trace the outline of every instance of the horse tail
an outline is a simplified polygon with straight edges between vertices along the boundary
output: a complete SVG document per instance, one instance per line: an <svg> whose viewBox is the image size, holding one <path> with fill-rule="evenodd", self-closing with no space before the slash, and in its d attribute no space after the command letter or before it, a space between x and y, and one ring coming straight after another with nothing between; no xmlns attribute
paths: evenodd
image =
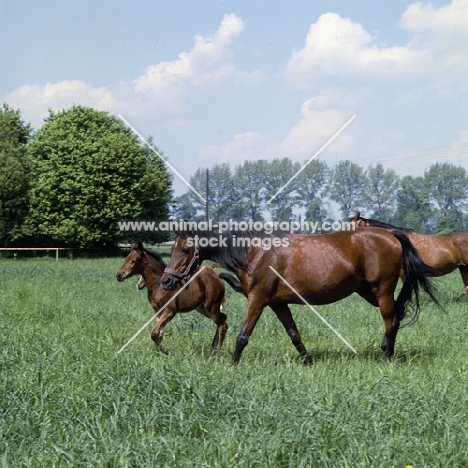
<svg viewBox="0 0 468 468"><path fill-rule="evenodd" d="M439 271L425 264L418 252L410 240L406 232L400 229L396 229L391 231L399 241L402 246L403 252L403 261L406 277L402 288L396 300L397 306L397 316L398 320L402 320L406 314L405 305L411 300L413 291L415 300L415 313L410 323L414 322L418 319L420 306L419 296L420 286L424 290L435 303L439 306L441 306L435 294L435 289L430 277L439 276Z"/></svg>
<svg viewBox="0 0 468 468"><path fill-rule="evenodd" d="M228 283L234 290L235 291L239 293L243 293L242 289L241 284L237 278L230 274L228 273L222 272L218 274L220 278Z"/></svg>

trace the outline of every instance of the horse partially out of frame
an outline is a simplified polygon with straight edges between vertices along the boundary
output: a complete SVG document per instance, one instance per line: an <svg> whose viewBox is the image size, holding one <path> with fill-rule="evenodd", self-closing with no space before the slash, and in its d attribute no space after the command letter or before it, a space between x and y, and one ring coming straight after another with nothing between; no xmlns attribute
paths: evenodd
<svg viewBox="0 0 468 468"><path fill-rule="evenodd" d="M442 276L450 273L457 269L459 270L464 286L466 299L468 299L468 233L459 232L451 234L431 235L420 234L415 231L405 228L401 228L376 220L364 218L360 216L360 212L358 212L351 221L356 227L369 226L378 227L391 230L398 229L406 233L425 263L436 270L435 276Z"/></svg>
<svg viewBox="0 0 468 468"><path fill-rule="evenodd" d="M226 279L234 288L241 289L238 281L228 273L217 274L211 267L206 266L200 274L172 301L162 311L158 311L175 293L168 293L159 288L160 280L166 265L159 254L144 248L142 243L132 243L130 252L116 274L117 280L121 282L134 275L141 275L138 284L139 289L147 288L149 301L154 310L160 312L156 324L151 333L151 337L161 351L167 352L162 345L164 328L171 319L179 312L187 312L195 310L214 321L217 327L212 344L213 349L219 350L223 343L228 326L226 320L226 315L220 310L225 303L225 286L220 277Z"/></svg>
<svg viewBox="0 0 468 468"><path fill-rule="evenodd" d="M237 363L264 308L269 305L283 325L298 352L310 363L310 357L302 341L288 304L303 304L297 292L310 304L326 304L336 302L355 292L371 304L379 308L385 324L385 333L381 347L389 359L394 353L395 340L401 321L405 316L406 306L413 294L416 302L415 318L419 310L419 287L423 288L436 303L428 276L434 275L434 270L425 265L406 233L398 230L390 231L377 228L369 228L319 235L303 235L278 232L270 234L258 231L178 231L173 247L170 261L161 280L164 290L174 290L182 277L189 278L204 260L212 260L233 273L239 278L243 293L248 298L246 314L236 342L232 362ZM394 295L402 267L407 274L396 301Z"/></svg>

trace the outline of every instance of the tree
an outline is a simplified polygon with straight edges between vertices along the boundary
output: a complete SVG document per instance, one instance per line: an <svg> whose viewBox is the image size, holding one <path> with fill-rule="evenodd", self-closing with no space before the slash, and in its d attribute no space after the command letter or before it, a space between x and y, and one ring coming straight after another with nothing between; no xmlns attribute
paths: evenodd
<svg viewBox="0 0 468 468"><path fill-rule="evenodd" d="M263 216L262 212L265 199L264 195L264 191L266 175L267 162L264 160L259 160L255 161L245 161L242 165L236 166L234 173L234 179L235 195L240 215L239 217L247 218L256 221L263 221Z"/></svg>
<svg viewBox="0 0 468 468"><path fill-rule="evenodd" d="M322 222L327 218L327 211L325 205L326 192L329 186L330 174L330 170L325 162L315 159L309 163L299 175L297 179L297 190L301 206L306 208L305 216L307 220L312 220Z"/></svg>
<svg viewBox="0 0 468 468"><path fill-rule="evenodd" d="M29 151L33 164L33 174L30 193L30 211L28 223L44 241L61 245L81 247L109 247L136 234L119 231L118 221L142 219L156 221L167 218L168 204L171 196L170 177L160 161L139 144L135 136L117 119L107 113L84 107L79 106L57 113L51 112L29 147ZM139 233L138 238L146 238L154 241L163 240L168 233Z"/></svg>
<svg viewBox="0 0 468 468"><path fill-rule="evenodd" d="M429 168L425 173L424 178L431 200L437 209L437 223L436 232L450 232L464 229L462 218L463 211L466 206L466 202L468 194L468 177L464 168L447 163L436 163Z"/></svg>
<svg viewBox="0 0 468 468"><path fill-rule="evenodd" d="M267 163L265 175L265 197L273 220L280 221L288 221L292 219L293 215L292 209L296 202L297 179L288 184L290 180L297 172L300 168L299 163L294 163L287 157L280 159L277 158Z"/></svg>
<svg viewBox="0 0 468 468"><path fill-rule="evenodd" d="M233 176L230 167L228 163L215 164L209 172L209 215L212 216L214 221L218 221L238 217L238 213L236 213L236 204L234 198L234 191Z"/></svg>
<svg viewBox="0 0 468 468"><path fill-rule="evenodd" d="M367 190L364 197L364 206L372 212L368 217L375 218L384 222L390 222L395 209L396 198L396 194L399 187L399 178L394 170L385 170L382 164L378 163L376 166L370 165L367 174Z"/></svg>
<svg viewBox="0 0 468 468"><path fill-rule="evenodd" d="M139 218L145 220L166 220L169 215L169 204L172 199L172 192L171 188L172 182L172 177L167 170L165 164L161 158L164 157L164 152L154 145L151 136L147 140L151 147L156 150L158 154L149 148L145 146L146 157L145 172L142 178L142 190L141 197L142 213ZM151 241L165 240L159 235L151 235L148 233L142 233L145 235L134 238L134 240Z"/></svg>
<svg viewBox="0 0 468 468"><path fill-rule="evenodd" d="M198 197L190 189L189 191L180 196L176 197L172 206L171 211L171 217L174 221L178 221L183 220L192 221L196 222L204 220L204 214L198 209L193 209L196 204L200 209L200 205L197 201Z"/></svg>
<svg viewBox="0 0 468 468"><path fill-rule="evenodd" d="M23 224L28 212L28 193L30 177L30 163L27 152L27 146L31 137L32 131L30 124L26 124L21 118L20 110L13 110L5 102L0 110L0 232L0 246L20 245L21 241L27 234Z"/></svg>
<svg viewBox="0 0 468 468"><path fill-rule="evenodd" d="M207 169L200 167L190 179L190 184L197 192L206 198L206 185L208 176L208 216L215 223L220 220L239 217L239 213L240 205L236 203L233 176L229 164L224 163L214 165L207 173ZM205 218L206 207L203 201L193 191L189 191L177 199L177 205L173 212L178 217L189 220L196 221L200 221Z"/></svg>
<svg viewBox="0 0 468 468"><path fill-rule="evenodd" d="M399 189L396 196L397 206L394 220L394 224L412 229L422 233L428 234L432 232L432 227L431 220L433 216L427 188L423 177L404 176L401 180Z"/></svg>
<svg viewBox="0 0 468 468"><path fill-rule="evenodd" d="M343 217L348 219L354 215L351 210L358 211L363 207L364 196L367 186L366 173L362 167L348 160L338 162L333 172L330 196L332 200L339 204L339 208Z"/></svg>

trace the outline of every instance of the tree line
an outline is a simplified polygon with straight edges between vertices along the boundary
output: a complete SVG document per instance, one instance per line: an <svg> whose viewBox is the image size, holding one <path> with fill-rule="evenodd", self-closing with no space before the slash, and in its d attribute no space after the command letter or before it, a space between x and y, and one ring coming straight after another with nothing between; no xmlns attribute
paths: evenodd
<svg viewBox="0 0 468 468"><path fill-rule="evenodd" d="M190 179L190 183L199 193L208 195L208 216L215 220L296 220L300 218L310 221L324 222L337 208L343 220L351 219L358 210L366 217L413 229L426 234L444 233L468 230L467 202L468 198L468 176L465 168L447 163L435 163L421 176L398 176L394 170L385 168L381 163L365 167L347 160L339 162L331 167L321 160L304 161L304 166L285 157L272 160L245 161L232 169L228 163L217 164L210 169L207 188L207 170L200 167ZM175 199L172 211L173 218L200 221L206 216L206 206L193 191L189 190ZM277 192L293 178L283 191Z"/></svg>
<svg viewBox="0 0 468 468"><path fill-rule="evenodd" d="M342 219L349 219L359 210L365 216L430 234L468 230L468 177L465 168L445 163L435 163L421 176L400 176L379 164L363 167L350 161L341 161L332 167L320 160L313 160L304 167L286 157L272 160L247 161L232 168L228 163L214 165L209 171L208 206L191 190L175 199L172 192L172 178L161 158L141 143L119 119L107 113L80 106L57 112L50 111L41 128L35 132L21 117L21 112L4 104L0 111L0 247L49 247L110 248L123 241L138 240L155 243L167 240L168 232L121 232L118 221L165 221L169 219L197 221L205 218L207 208L209 218L216 220L286 221L303 219L322 223L338 209ZM206 168L199 168L190 179L191 185L200 193L206 193ZM279 190L290 181L285 190Z"/></svg>
<svg viewBox="0 0 468 468"><path fill-rule="evenodd" d="M50 247L59 246L83 248L112 248L130 235L119 230L118 222L124 220L167 220L169 213L169 204L172 199L172 179L161 159L143 145L119 119L104 112L81 106L55 113L51 111L43 125L37 132L33 132L31 125L22 120L20 112L4 104L0 111L0 247ZM156 242L166 239L167 233L131 233L134 239Z"/></svg>

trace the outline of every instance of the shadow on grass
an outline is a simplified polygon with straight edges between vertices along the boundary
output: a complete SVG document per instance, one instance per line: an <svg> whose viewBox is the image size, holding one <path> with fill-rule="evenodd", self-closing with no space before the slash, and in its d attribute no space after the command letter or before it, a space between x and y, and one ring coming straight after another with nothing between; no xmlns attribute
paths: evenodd
<svg viewBox="0 0 468 468"><path fill-rule="evenodd" d="M323 362L350 362L354 361L369 362L389 362L381 348L370 345L365 348L358 350L357 355L346 349L340 350L328 350L324 349L309 351L313 363ZM420 346L421 347L411 346L407 346L403 349L396 349L395 354L390 361L394 363L404 364L412 362L424 361L428 359L433 359L438 356L438 352L435 348ZM301 363L305 361L302 356L297 355L292 357L293 362Z"/></svg>

